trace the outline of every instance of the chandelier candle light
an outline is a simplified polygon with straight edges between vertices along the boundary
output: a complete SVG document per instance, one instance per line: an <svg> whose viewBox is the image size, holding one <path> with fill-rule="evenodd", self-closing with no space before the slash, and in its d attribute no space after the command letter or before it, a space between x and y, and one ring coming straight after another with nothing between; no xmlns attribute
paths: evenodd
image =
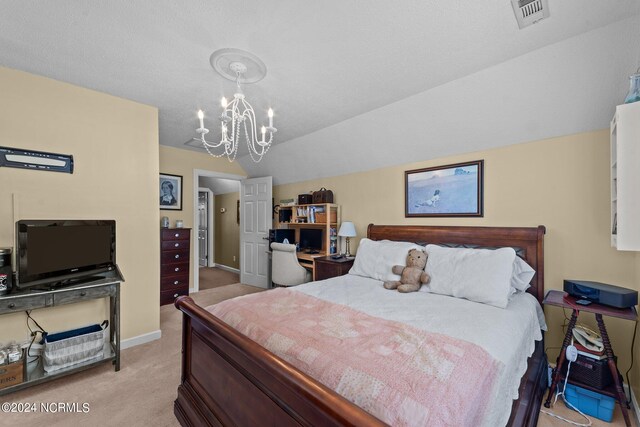
<svg viewBox="0 0 640 427"><path fill-rule="evenodd" d="M224 49L212 53L211 62L214 68L224 77L229 79L234 75L237 89L233 99L229 103L224 96L220 103L223 110L220 117L221 129L221 141L216 143L205 140L205 136L210 130L204 127L204 111L198 110L199 128L195 130L201 137L193 139L200 141L209 154L215 157L221 157L226 155L230 162L235 160L241 140L246 141L250 156L254 162L259 163L270 147L273 141L273 134L278 131L273 125L273 111L270 107L267 111L269 122L267 127L262 126L260 132L260 140L257 134L257 123L253 108L246 99L241 87L241 80L249 81L244 77L248 70L247 65L240 60L234 60L228 63L228 68L222 70L220 63L231 57L237 59L239 55L246 55L246 58L240 56L240 59L244 59L257 66L250 70L258 75L248 82L259 81L266 73L266 67L258 58L247 52L240 51L236 49ZM265 137L268 131L268 139Z"/></svg>

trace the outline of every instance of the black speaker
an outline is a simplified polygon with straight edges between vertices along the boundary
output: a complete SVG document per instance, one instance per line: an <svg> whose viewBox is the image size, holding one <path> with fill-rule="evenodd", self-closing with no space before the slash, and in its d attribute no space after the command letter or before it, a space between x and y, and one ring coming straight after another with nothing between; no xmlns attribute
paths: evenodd
<svg viewBox="0 0 640 427"><path fill-rule="evenodd" d="M619 308L628 308L637 305L638 301L638 292L634 290L597 282L573 280L564 280L564 291L577 298L584 299L601 304Z"/></svg>

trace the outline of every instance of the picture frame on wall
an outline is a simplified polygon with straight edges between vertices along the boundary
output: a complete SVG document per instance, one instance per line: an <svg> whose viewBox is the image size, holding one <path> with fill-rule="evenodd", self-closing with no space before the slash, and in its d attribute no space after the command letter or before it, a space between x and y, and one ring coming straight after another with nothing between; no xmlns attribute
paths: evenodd
<svg viewBox="0 0 640 427"><path fill-rule="evenodd" d="M483 217L483 184L484 160L466 162L405 171L405 217Z"/></svg>
<svg viewBox="0 0 640 427"><path fill-rule="evenodd" d="M178 175L164 174L162 172L159 176L159 204L160 210L182 210L182 183L183 177Z"/></svg>

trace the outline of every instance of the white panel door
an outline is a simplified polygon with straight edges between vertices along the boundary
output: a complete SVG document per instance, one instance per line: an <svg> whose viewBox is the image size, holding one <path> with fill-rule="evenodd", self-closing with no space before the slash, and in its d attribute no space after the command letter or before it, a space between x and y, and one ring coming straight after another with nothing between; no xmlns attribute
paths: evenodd
<svg viewBox="0 0 640 427"><path fill-rule="evenodd" d="M240 257L241 283L265 288L269 288L268 277L268 234L272 221L272 177L264 177L248 179L241 181L240 197L241 213L240 244L241 252Z"/></svg>

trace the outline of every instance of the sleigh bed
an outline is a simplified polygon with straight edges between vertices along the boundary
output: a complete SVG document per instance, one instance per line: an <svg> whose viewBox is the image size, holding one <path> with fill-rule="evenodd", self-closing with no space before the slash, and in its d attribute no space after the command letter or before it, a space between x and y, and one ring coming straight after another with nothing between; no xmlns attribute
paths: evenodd
<svg viewBox="0 0 640 427"><path fill-rule="evenodd" d="M230 326L229 317L224 321L198 305L189 297L180 297L174 305L183 312L182 375L174 410L175 415L183 426L244 426L263 425L282 426L295 425L318 426L371 426L387 424L315 379ZM540 305L544 295L544 264L543 241L545 230L543 226L532 228L499 227L390 226L370 224L366 236L372 240L385 240L454 246L487 248L512 247L536 272L526 292L533 295ZM513 401L507 423L510 426L535 426L546 382L546 358L543 339L534 342L531 336L531 353L517 391L518 399ZM273 298L279 290L251 295L265 299ZM300 297L301 292L282 289L293 297ZM317 282L316 290L325 284ZM212 307L224 307L225 302ZM339 285L348 288L348 282ZM439 393L431 393L435 399ZM342 276L343 282L349 278Z"/></svg>

